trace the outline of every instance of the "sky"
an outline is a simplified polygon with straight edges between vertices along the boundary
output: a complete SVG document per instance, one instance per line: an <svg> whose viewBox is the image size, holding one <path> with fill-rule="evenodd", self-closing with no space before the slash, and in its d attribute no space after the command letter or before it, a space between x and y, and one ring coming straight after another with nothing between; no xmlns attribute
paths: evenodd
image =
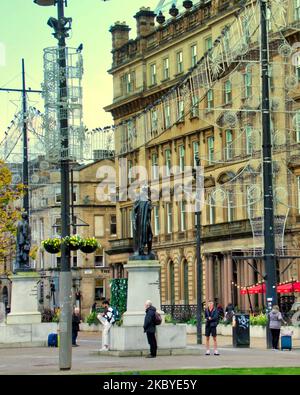
<svg viewBox="0 0 300 395"><path fill-rule="evenodd" d="M68 0L65 16L73 18L72 31L66 45L76 48L83 42L84 75L83 80L83 103L84 123L90 129L107 125L112 123L111 115L102 110L104 106L111 104L112 100L112 77L106 72L111 66L111 34L108 29L117 21L125 21L131 28L130 39L136 38L136 21L133 17L140 7L147 6L154 10L160 1L155 0L86 0ZM0 87L21 88L21 58L25 59L27 88L40 89L43 78L43 49L47 47L56 46L58 41L52 36L52 29L47 25L47 21L50 16L56 17L56 7L39 7L30 0L0 0L0 13L1 17L0 32ZM20 94L0 92L0 138L2 136L20 105ZM30 105L43 111L43 102L39 94L29 94ZM169 6L169 1L164 2Z"/></svg>

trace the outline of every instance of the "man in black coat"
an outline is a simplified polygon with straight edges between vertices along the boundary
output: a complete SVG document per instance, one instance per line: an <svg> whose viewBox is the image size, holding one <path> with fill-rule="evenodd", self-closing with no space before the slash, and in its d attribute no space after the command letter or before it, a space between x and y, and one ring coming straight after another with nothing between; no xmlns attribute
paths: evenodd
<svg viewBox="0 0 300 395"><path fill-rule="evenodd" d="M157 344L155 334L155 315L156 309L153 305L152 307L152 302L148 299L145 303L145 310L146 312L143 329L144 327L144 332L146 333L148 342L150 346L150 354L146 356L148 357L146 358L155 358L157 353Z"/></svg>

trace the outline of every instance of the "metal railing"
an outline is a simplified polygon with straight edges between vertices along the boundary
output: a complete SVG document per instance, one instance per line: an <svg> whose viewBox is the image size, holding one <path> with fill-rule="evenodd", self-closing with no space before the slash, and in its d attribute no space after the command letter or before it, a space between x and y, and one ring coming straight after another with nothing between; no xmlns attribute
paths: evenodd
<svg viewBox="0 0 300 395"><path fill-rule="evenodd" d="M165 314L169 314L171 315L173 320L180 321L186 321L194 317L196 317L197 309L197 305L193 304L194 305L161 305L161 309Z"/></svg>

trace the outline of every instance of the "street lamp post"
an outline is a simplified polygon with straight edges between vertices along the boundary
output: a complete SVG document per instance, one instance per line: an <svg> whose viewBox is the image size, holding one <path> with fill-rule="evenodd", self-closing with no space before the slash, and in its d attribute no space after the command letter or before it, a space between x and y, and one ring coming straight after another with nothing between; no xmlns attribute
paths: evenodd
<svg viewBox="0 0 300 395"><path fill-rule="evenodd" d="M275 247L274 224L273 184L272 157L272 150L270 110L269 68L269 50L267 24L267 0L260 0L261 28L261 56L262 100L262 132L263 175L264 209L264 251L266 294L266 302L267 314L271 309L272 305L277 304L276 281L276 252ZM272 348L270 331L267 327L267 348Z"/></svg>
<svg viewBox="0 0 300 395"><path fill-rule="evenodd" d="M54 29L54 36L58 41L59 91L57 109L58 113L61 143L60 155L61 179L61 218L62 230L61 234L62 238L70 235L70 200L69 177L69 156L68 152L69 148L68 123L67 91L66 60L66 44L65 40L68 35L70 28L71 19L64 16L64 7L68 1L64 0L34 0L35 3L41 6L50 6L57 5L57 19L51 17L48 21L48 25ZM72 359L72 340L71 335L72 327L72 278L70 266L70 252L66 245L62 242L61 249L60 293L60 300L61 314L59 327L60 331L59 366L60 370L67 370L71 369Z"/></svg>
<svg viewBox="0 0 300 395"><path fill-rule="evenodd" d="M202 344L202 297L203 279L202 269L201 246L201 210L200 205L201 203L199 187L196 180L196 241L196 248L197 270L197 344ZM195 160L197 168L195 173L195 179L197 174L197 170L200 166L200 160L198 156L195 156Z"/></svg>

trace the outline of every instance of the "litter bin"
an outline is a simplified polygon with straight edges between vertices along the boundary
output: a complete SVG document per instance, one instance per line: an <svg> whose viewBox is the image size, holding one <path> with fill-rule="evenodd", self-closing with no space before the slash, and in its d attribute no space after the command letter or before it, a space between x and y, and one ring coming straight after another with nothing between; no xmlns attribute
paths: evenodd
<svg viewBox="0 0 300 395"><path fill-rule="evenodd" d="M233 347L240 347L249 348L250 346L250 323L249 314L235 314L233 318L232 327Z"/></svg>

